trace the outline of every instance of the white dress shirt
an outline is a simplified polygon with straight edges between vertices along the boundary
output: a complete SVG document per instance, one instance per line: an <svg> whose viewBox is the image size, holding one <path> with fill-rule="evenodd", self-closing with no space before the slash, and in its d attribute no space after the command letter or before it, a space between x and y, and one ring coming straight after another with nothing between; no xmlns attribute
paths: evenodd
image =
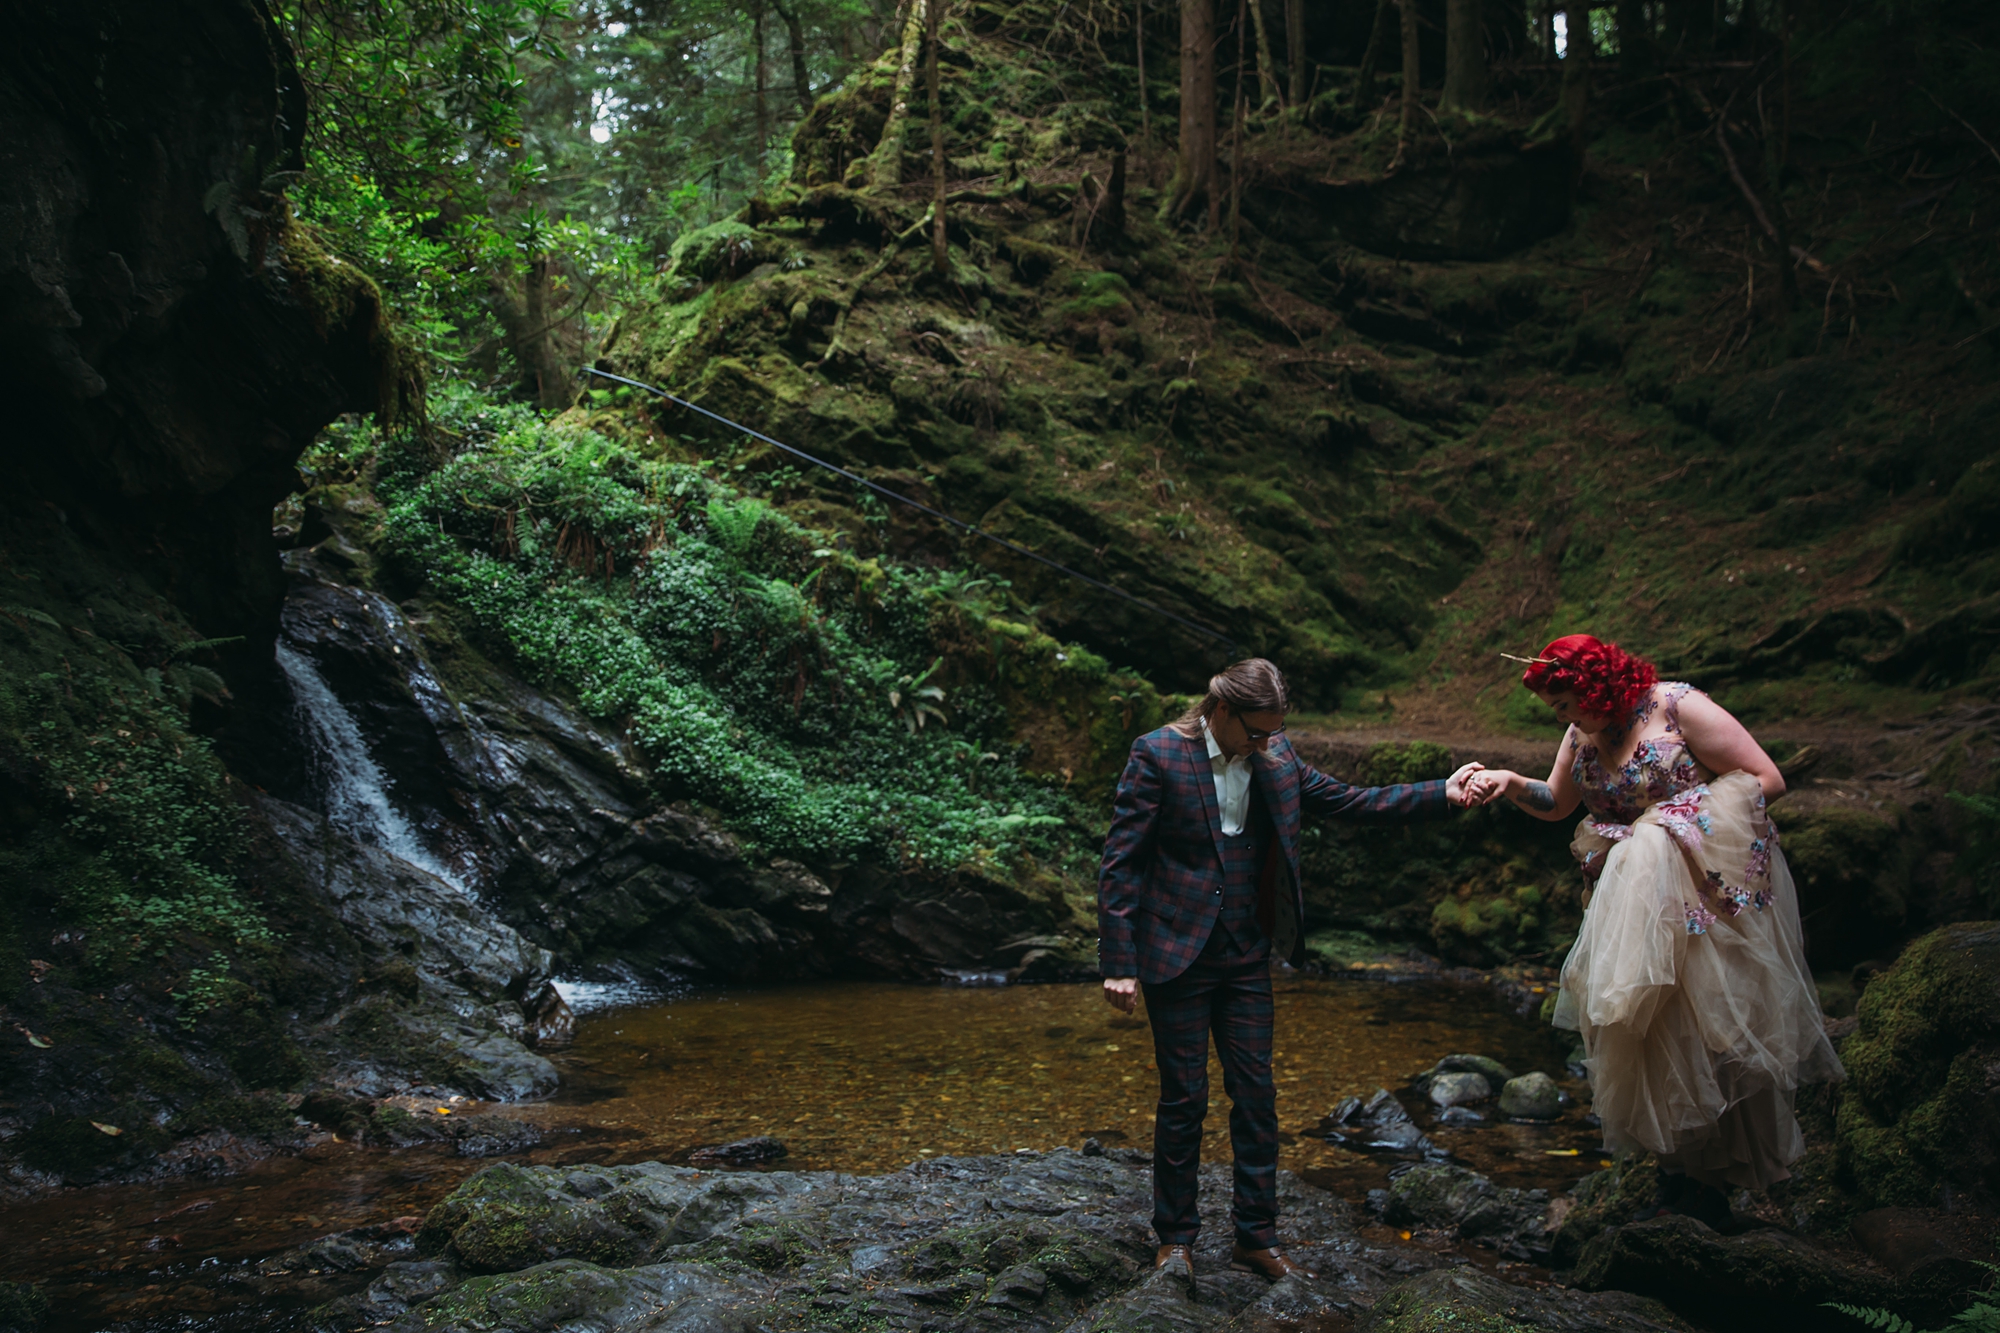
<svg viewBox="0 0 2000 1333"><path fill-rule="evenodd" d="M1223 834L1236 835L1243 832L1246 819L1251 771L1248 755L1227 759L1204 718L1203 729L1214 778Z"/></svg>

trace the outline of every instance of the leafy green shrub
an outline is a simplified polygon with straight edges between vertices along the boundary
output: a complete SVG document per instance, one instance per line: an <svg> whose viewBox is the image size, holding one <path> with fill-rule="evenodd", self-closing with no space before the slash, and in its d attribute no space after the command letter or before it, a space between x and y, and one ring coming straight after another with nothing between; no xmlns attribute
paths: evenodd
<svg viewBox="0 0 2000 1333"><path fill-rule="evenodd" d="M383 477L390 554L472 615L538 681L573 693L588 713L626 726L671 796L693 797L717 808L761 850L825 861L862 856L936 867L1030 855L1061 861L1086 855L1075 800L1013 759L992 685L940 676L939 627L982 626L1003 603L965 577L861 559L822 545L824 538L693 466L653 460L592 431L544 423L531 412L443 397L438 415L468 446L437 471ZM941 723L944 691L951 693L951 725Z"/></svg>

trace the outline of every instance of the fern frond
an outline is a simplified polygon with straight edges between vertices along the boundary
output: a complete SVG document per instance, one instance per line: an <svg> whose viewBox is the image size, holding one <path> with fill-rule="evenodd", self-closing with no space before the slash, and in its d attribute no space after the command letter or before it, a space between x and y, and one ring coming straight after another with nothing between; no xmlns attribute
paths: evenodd
<svg viewBox="0 0 2000 1333"><path fill-rule="evenodd" d="M1823 1306L1834 1309L1860 1321L1869 1328L1885 1333L1920 1333L1911 1322L1889 1310L1873 1307L1859 1307L1836 1302L1824 1302Z"/></svg>

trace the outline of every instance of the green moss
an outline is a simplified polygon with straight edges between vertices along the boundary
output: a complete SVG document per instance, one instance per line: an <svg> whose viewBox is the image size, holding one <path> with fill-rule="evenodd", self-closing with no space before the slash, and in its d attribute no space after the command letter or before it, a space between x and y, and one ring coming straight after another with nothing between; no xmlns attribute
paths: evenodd
<svg viewBox="0 0 2000 1333"><path fill-rule="evenodd" d="M1870 983L1858 1006L1859 1027L1841 1051L1848 1077L1840 1092L1835 1127L1839 1168L1864 1204L1927 1206L1942 1181L2000 1191L2000 1167L1985 1109L1990 1064L2000 1056L2000 924L1970 923L1940 930L1913 943L1893 967Z"/></svg>
<svg viewBox="0 0 2000 1333"><path fill-rule="evenodd" d="M50 1309L49 1301L38 1285L26 1282L0 1281L0 1329L29 1333L38 1328L47 1317Z"/></svg>

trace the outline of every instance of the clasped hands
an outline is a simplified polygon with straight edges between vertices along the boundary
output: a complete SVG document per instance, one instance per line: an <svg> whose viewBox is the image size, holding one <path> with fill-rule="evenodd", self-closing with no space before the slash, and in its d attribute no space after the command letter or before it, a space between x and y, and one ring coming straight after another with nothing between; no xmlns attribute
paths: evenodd
<svg viewBox="0 0 2000 1333"><path fill-rule="evenodd" d="M1507 779L1512 775L1505 770L1487 770L1483 764L1473 760L1462 766L1446 780L1446 798L1454 807L1469 808L1484 805L1504 793Z"/></svg>

